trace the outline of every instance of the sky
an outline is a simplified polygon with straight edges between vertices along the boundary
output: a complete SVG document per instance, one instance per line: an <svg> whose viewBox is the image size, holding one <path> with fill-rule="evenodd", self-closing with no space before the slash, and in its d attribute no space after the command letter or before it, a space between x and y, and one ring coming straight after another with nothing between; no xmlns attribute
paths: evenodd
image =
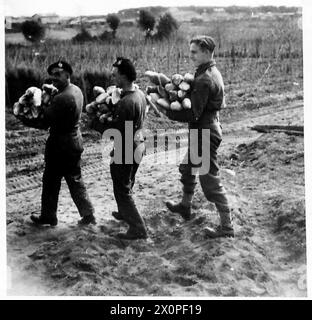
<svg viewBox="0 0 312 320"><path fill-rule="evenodd" d="M58 0L0 0L3 4L4 9L3 11L5 16L31 16L36 13L41 14L48 14L55 13L59 15L66 16L93 15L112 13L116 13L120 10L128 8L133 8L151 6L166 6L173 7L177 6L177 2L181 6L187 6L191 5L200 6L226 6L230 5L245 6L253 6L270 5L279 6L283 5L288 6L302 6L306 0L222 0L215 2L204 0L140 0L112 1L108 4L109 1L101 0L72 0L70 1Z"/></svg>

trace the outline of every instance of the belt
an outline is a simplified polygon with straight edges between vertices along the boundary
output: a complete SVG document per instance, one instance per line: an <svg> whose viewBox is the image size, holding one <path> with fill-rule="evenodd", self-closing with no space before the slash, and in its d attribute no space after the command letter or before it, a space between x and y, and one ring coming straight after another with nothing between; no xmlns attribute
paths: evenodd
<svg viewBox="0 0 312 320"><path fill-rule="evenodd" d="M190 127L192 128L205 127L205 125L217 123L219 123L219 111L214 111L210 112L205 112L200 118L197 122L190 123Z"/></svg>
<svg viewBox="0 0 312 320"><path fill-rule="evenodd" d="M202 121L205 122L211 123L215 122L219 122L219 111L210 111L212 112L208 112L204 113L199 121L202 122Z"/></svg>

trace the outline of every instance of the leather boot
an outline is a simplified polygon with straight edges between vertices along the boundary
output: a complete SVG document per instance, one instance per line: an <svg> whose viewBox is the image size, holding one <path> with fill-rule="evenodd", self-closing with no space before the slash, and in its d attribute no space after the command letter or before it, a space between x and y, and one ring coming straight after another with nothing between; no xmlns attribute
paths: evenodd
<svg viewBox="0 0 312 320"><path fill-rule="evenodd" d="M41 215L39 216L31 215L30 219L31 219L34 224L39 225L45 225L56 226L58 222L57 218L55 217L45 217Z"/></svg>
<svg viewBox="0 0 312 320"><path fill-rule="evenodd" d="M191 214L191 206L185 206L181 203L175 204L175 203L171 201L168 201L165 203L167 207L171 212L178 213L185 219L183 220L190 220L195 216Z"/></svg>
<svg viewBox="0 0 312 320"><path fill-rule="evenodd" d="M123 216L122 215L119 211L114 211L113 210L112 215L115 219L120 221L124 220Z"/></svg>
<svg viewBox="0 0 312 320"><path fill-rule="evenodd" d="M121 239L128 240L146 239L148 238L147 233L145 229L143 228L139 228L129 227L128 231L125 233L120 233L116 235Z"/></svg>
<svg viewBox="0 0 312 320"><path fill-rule="evenodd" d="M96 222L95 218L93 214L85 216L80 220L78 221L78 225L82 226L91 224L95 225L96 223Z"/></svg>
<svg viewBox="0 0 312 320"><path fill-rule="evenodd" d="M226 227L218 226L218 227L214 229L215 228L206 227L204 230L205 236L209 237L209 238L228 237L234 237L234 231L233 227Z"/></svg>

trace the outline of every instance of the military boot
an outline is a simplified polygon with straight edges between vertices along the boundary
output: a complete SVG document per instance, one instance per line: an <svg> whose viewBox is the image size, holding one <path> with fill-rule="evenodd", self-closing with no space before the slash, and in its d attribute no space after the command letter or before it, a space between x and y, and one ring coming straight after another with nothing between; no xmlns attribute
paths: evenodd
<svg viewBox="0 0 312 320"><path fill-rule="evenodd" d="M120 215L117 215L118 219L121 216L125 222L129 225L129 230L125 233L119 233L117 236L122 239L128 240L145 239L148 237L147 234L147 230L144 219L141 217L136 207L133 202L133 206L129 206L129 210L126 213L126 214L119 212Z"/></svg>
<svg viewBox="0 0 312 320"><path fill-rule="evenodd" d="M171 201L168 201L165 203L167 207L171 212L178 213L182 216L184 220L191 220L194 216L195 215L191 214L191 206L186 206L181 203L175 204Z"/></svg>
<svg viewBox="0 0 312 320"><path fill-rule="evenodd" d="M78 221L78 225L82 226L91 224L95 225L96 223L96 222L95 218L93 214L85 216L80 220Z"/></svg>
<svg viewBox="0 0 312 320"><path fill-rule="evenodd" d="M41 215L39 216L31 215L30 219L31 219L34 224L39 225L45 225L56 226L58 222L57 218L54 216L50 217L46 217Z"/></svg>
<svg viewBox="0 0 312 320"><path fill-rule="evenodd" d="M204 230L205 236L210 238L227 237L234 237L234 231L233 227L227 227L223 226L223 228L221 225L216 228L214 229L215 228L206 227Z"/></svg>
<svg viewBox="0 0 312 320"><path fill-rule="evenodd" d="M147 239L148 236L145 228L135 228L130 226L126 233L120 233L116 235L121 239L128 240L146 239Z"/></svg>
<svg viewBox="0 0 312 320"><path fill-rule="evenodd" d="M118 211L114 211L113 210L112 215L115 219L120 221L125 219L123 217L122 214Z"/></svg>

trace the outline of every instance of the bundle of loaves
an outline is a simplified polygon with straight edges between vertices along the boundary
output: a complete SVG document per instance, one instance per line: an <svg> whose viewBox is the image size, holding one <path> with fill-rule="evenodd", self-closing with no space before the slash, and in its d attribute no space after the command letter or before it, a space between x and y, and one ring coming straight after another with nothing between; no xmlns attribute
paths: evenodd
<svg viewBox="0 0 312 320"><path fill-rule="evenodd" d="M36 87L29 87L26 91L13 106L13 113L16 117L22 121L26 119L30 120L34 119L38 119L42 116L44 107L49 105L51 103L51 99L59 90L51 84L43 84L42 90Z"/></svg>
<svg viewBox="0 0 312 320"><path fill-rule="evenodd" d="M101 123L105 123L107 121L112 121L113 109L120 99L121 89L115 86L111 86L105 89L96 85L93 89L93 93L95 100L90 103L86 105L86 111L90 119L98 118Z"/></svg>
<svg viewBox="0 0 312 320"><path fill-rule="evenodd" d="M194 76L188 72L184 76L180 74L173 74L170 80L165 74L152 71L146 71L145 74L149 79L153 85L146 88L147 96L148 100L154 104L158 105L165 109L179 111L185 109L190 109L191 107L190 92L192 83L194 80Z"/></svg>

